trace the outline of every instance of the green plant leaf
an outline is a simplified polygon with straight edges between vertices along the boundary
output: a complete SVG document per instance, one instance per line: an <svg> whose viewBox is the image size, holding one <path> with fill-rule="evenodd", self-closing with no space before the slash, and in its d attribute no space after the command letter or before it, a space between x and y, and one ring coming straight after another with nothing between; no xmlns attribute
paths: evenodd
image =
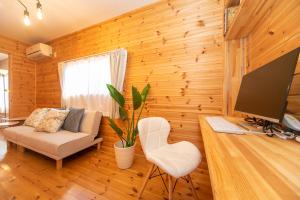
<svg viewBox="0 0 300 200"><path fill-rule="evenodd" d="M128 119L128 115L126 110L122 107L119 107L119 112L121 120L123 120L123 121Z"/></svg>
<svg viewBox="0 0 300 200"><path fill-rule="evenodd" d="M111 118L109 118L109 122L111 122L109 124L113 130L117 133L117 134L121 139L123 136L123 132Z"/></svg>
<svg viewBox="0 0 300 200"><path fill-rule="evenodd" d="M142 100L144 103L146 101L150 88L151 88L149 82L144 88L141 94Z"/></svg>
<svg viewBox="0 0 300 200"><path fill-rule="evenodd" d="M135 129L133 130L133 134L132 138L133 136L132 141L133 141L137 140L136 139L137 134L138 136L138 128L136 126Z"/></svg>
<svg viewBox="0 0 300 200"><path fill-rule="evenodd" d="M122 107L124 107L125 103L125 99L121 93L113 86L110 84L106 84L107 87L109 91L111 97Z"/></svg>
<svg viewBox="0 0 300 200"><path fill-rule="evenodd" d="M142 102L142 98L140 93L137 89L136 87L132 86L132 91L133 105L133 109L136 110L140 107Z"/></svg>

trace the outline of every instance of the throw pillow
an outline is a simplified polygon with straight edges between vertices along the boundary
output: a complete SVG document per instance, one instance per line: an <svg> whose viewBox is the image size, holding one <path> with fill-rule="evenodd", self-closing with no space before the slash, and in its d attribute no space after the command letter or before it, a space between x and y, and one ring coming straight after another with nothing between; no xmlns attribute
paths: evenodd
<svg viewBox="0 0 300 200"><path fill-rule="evenodd" d="M85 109L82 109L70 108L70 110L66 118L62 127L62 129L73 132L77 132L79 131L80 123L84 114Z"/></svg>
<svg viewBox="0 0 300 200"><path fill-rule="evenodd" d="M102 113L98 111L92 111L86 110L82 119L80 127L80 132L91 134L95 135L95 137L98 133L99 128L102 116Z"/></svg>
<svg viewBox="0 0 300 200"><path fill-rule="evenodd" d="M35 131L37 131L41 132L41 131L45 132L54 133L58 131L61 127L69 111L67 110L60 110L52 109L48 111L44 118L38 125L35 129Z"/></svg>
<svg viewBox="0 0 300 200"><path fill-rule="evenodd" d="M45 115L46 115L49 110L48 108L37 108L39 109L35 109L25 121L24 124L26 126L30 126L35 128L43 119Z"/></svg>

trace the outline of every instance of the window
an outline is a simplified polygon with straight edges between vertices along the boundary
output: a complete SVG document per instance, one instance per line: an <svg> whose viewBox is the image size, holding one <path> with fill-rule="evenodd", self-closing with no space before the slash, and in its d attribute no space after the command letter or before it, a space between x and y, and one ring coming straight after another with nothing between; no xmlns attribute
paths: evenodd
<svg viewBox="0 0 300 200"><path fill-rule="evenodd" d="M94 110L100 110L104 115L108 115L108 109L110 104L110 100L109 93L106 87L106 84L111 84L110 57L109 55L98 55L100 56L95 56L72 61L65 62L61 64L60 68L61 78L62 100L62 104L67 107L71 107L84 108Z"/></svg>
<svg viewBox="0 0 300 200"><path fill-rule="evenodd" d="M109 94L106 84L111 84L120 91L122 92L125 75L127 59L127 49L117 49L104 54L87 57L80 59L59 63L59 71L61 90L61 98L62 106L69 108L71 107L80 108L84 108L90 110L96 110L101 111L104 116L109 116L115 118L119 116L117 104L113 102Z"/></svg>

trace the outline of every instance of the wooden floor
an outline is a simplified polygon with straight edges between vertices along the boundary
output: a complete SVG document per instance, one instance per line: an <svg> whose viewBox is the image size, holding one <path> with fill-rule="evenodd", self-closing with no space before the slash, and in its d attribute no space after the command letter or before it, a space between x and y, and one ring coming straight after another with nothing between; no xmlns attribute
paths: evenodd
<svg viewBox="0 0 300 200"><path fill-rule="evenodd" d="M15 147L9 147L7 151L6 142L0 134L0 200L33 200L50 199L81 200L110 199L115 200L132 199L136 199L137 193L142 183L143 177L150 166L143 156L136 156L135 162L132 168L125 170L121 170L116 167L113 149L105 146L97 153L96 148L92 147L66 159L61 170L55 170L55 164L54 160L28 150L23 153L17 151ZM198 169L191 175L200 199L212 199L211 189L208 175ZM167 193L160 178L151 179L144 192L143 199L155 200L158 199L167 199ZM193 199L191 189L184 180L180 180L175 188L174 199L182 199L186 200Z"/></svg>

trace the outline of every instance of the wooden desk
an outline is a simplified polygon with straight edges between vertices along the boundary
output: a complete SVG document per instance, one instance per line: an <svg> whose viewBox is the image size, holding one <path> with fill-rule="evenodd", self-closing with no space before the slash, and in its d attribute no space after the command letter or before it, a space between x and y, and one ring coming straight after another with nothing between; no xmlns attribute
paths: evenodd
<svg viewBox="0 0 300 200"><path fill-rule="evenodd" d="M239 199L243 200L250 199L274 200L279 199L290 200L300 200L300 144L293 140L284 140L274 137L271 138L264 135L237 135L214 132L206 121L203 115L199 119L208 165L214 199L221 199L232 200Z"/></svg>

